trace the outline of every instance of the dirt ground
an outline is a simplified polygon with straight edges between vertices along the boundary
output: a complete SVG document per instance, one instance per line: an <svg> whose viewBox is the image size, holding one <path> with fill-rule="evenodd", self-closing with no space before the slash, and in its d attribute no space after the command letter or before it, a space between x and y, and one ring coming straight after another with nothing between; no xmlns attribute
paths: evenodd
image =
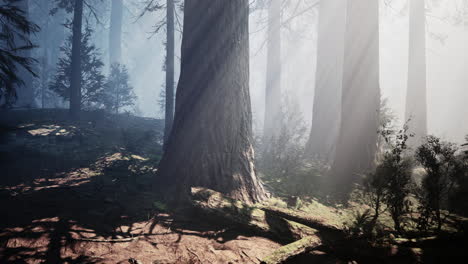
<svg viewBox="0 0 468 264"><path fill-rule="evenodd" d="M147 264L180 263L257 263L283 245L264 236L195 211L176 213L158 200L157 195L151 191L157 164L162 154L161 143L163 124L161 120L133 117L125 115L113 116L102 112L84 113L80 121L70 122L66 110L35 110L0 111L0 263L116 263ZM312 251L292 257L287 263L457 263L459 259L467 259L468 241L465 236L454 240L451 235L445 239L429 240L425 242L399 246L391 244L381 247L357 240L341 244L333 240ZM317 203L310 203L304 212L335 222L342 217L343 211Z"/></svg>
<svg viewBox="0 0 468 264"><path fill-rule="evenodd" d="M151 178L155 173L154 165L159 157L160 149L159 141L162 124L157 120L133 118L123 116L116 119L95 113L85 116L81 122L68 122L64 111L40 110L33 115L24 111L1 113L0 124L0 233L0 263L211 263L259 263L261 258L269 254L281 245L265 238L256 236L245 230L206 219L199 215L189 215L179 216L167 214L150 191Z"/></svg>

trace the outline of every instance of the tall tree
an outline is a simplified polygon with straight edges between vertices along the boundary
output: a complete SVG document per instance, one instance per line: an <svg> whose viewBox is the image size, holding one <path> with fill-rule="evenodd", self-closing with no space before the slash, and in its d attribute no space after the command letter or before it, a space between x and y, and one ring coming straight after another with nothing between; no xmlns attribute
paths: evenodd
<svg viewBox="0 0 468 264"><path fill-rule="evenodd" d="M83 0L75 0L73 12L72 39L71 64L71 72L70 95L70 113L73 118L78 118L81 110L81 51L82 29L83 7Z"/></svg>
<svg viewBox="0 0 468 264"><path fill-rule="evenodd" d="M371 0L354 0L348 1L347 8L343 76L341 126L336 152L336 156L333 164L331 173L335 191L345 198L351 189L352 183L358 181L359 173L372 168L375 156L376 148L380 102L379 73L379 1Z"/></svg>
<svg viewBox="0 0 468 264"><path fill-rule="evenodd" d="M281 71L282 73L281 64L281 18L282 0L270 0L268 4L267 41L267 68L266 79L265 102L265 112L263 133L263 140L266 147L275 135L275 132L278 128L278 123L277 121L279 117L281 108Z"/></svg>
<svg viewBox="0 0 468 264"><path fill-rule="evenodd" d="M73 13L72 28L72 45L71 58L70 89L70 114L72 118L79 118L81 107L81 58L80 60L81 54L82 26L83 18L83 5L85 0L54 0L57 6L51 10L52 15L53 14L57 13L58 9L64 9L68 13ZM86 6L90 7L89 2Z"/></svg>
<svg viewBox="0 0 468 264"><path fill-rule="evenodd" d="M261 183L256 175L253 162L252 133L252 119L249 89L249 34L248 30L249 8L249 0L191 0L185 2L181 68L181 75L179 80L176 98L175 118L169 140L158 171L158 182L160 189L173 190L168 193L175 199L185 199L191 187L198 186L210 188L246 202L255 202L265 198L266 194Z"/></svg>
<svg viewBox="0 0 468 264"><path fill-rule="evenodd" d="M346 18L346 1L340 0L329 0L320 2L319 17L316 80L313 109L312 127L306 149L308 156L329 162L333 162L334 153L339 132L341 111L340 113L343 70L343 62L344 42Z"/></svg>
<svg viewBox="0 0 468 264"><path fill-rule="evenodd" d="M165 24L166 26L166 41L165 45L166 49L166 55L164 68L166 75L165 89L161 91L160 96L162 97L159 101L161 109L164 109L165 117L164 145L164 149L167 145L167 142L171 131L174 120L174 113L175 83L174 79L175 73L175 23L177 14L176 5L179 0L166 0L166 6L161 4L162 0L146 0L146 5L140 17L144 15L147 12L154 12L159 11L165 8L166 14L165 19L159 21L155 28L155 33L162 29Z"/></svg>
<svg viewBox="0 0 468 264"><path fill-rule="evenodd" d="M408 144L411 147L415 149L422 143L423 139L427 134L427 105L426 82L426 27L425 0L413 0L409 2L410 14L409 50L408 71L408 81L406 103L406 121L411 120L409 123L409 132L415 136L409 139Z"/></svg>
<svg viewBox="0 0 468 264"><path fill-rule="evenodd" d="M80 66L81 64L80 77L80 97L81 95L80 104L81 104L80 108L88 110L93 109L100 108L105 101L106 96L104 91L105 77L102 73L104 64L101 59L101 55L98 50L92 42L92 30L88 27L86 27L81 41ZM67 101L70 100L70 92L72 79L71 78L73 64L72 57L73 57L72 48L73 37L71 36L61 48L62 57L59 60L57 64L57 72L50 84L49 89Z"/></svg>
<svg viewBox="0 0 468 264"><path fill-rule="evenodd" d="M167 36L166 43L166 65L165 69L166 73L165 105L165 121L164 142L164 146L166 146L169 137L173 122L174 116L174 76L175 72L174 67L175 52L174 54L175 46L175 33L174 29L175 5L174 0L167 0L166 16L167 22L167 27L166 32Z"/></svg>
<svg viewBox="0 0 468 264"><path fill-rule="evenodd" d="M121 109L128 107L134 106L136 97L134 93L133 88L130 84L129 79L129 75L126 67L119 64L113 64L111 67L111 71L107 80L104 86L105 92L104 90L103 102L105 107L108 111L112 113L119 114Z"/></svg>
<svg viewBox="0 0 468 264"><path fill-rule="evenodd" d="M42 35L42 50L43 52L41 60L41 108L45 108L45 104L46 90L49 79L49 71L48 73L50 63L49 58L49 53L48 40L49 42L48 34L50 29L49 28L49 17L47 16L44 21L42 30L44 31ZM47 1L46 6L46 10L49 10L49 5L50 1Z"/></svg>
<svg viewBox="0 0 468 264"><path fill-rule="evenodd" d="M41 107L57 107L61 106L62 102L53 92L48 89L51 74L55 72L56 65L61 52L60 53L60 48L63 43L68 29L62 25L66 19L66 13L62 10L58 10L52 17L50 14L50 9L53 8L54 0L48 0L46 1L30 1L30 18L41 27L41 31L33 35L34 41L40 45L34 52L33 56L37 58L39 62L38 68L39 78L35 86L37 94L40 95L40 103Z"/></svg>
<svg viewBox="0 0 468 264"><path fill-rule="evenodd" d="M121 64L121 54L122 32L123 10L123 0L113 0L111 6L112 4L111 11L110 27L109 40L109 62L110 62L109 66L111 69L113 64Z"/></svg>

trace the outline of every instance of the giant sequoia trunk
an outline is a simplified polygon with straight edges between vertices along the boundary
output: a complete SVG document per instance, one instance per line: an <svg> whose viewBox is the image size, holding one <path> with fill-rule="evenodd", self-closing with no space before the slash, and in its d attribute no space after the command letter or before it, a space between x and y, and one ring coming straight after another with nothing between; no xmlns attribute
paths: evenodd
<svg viewBox="0 0 468 264"><path fill-rule="evenodd" d="M123 0L112 0L111 17L110 25L109 44L109 53L110 67L113 64L120 63L121 59L121 53L122 31L123 7Z"/></svg>
<svg viewBox="0 0 468 264"><path fill-rule="evenodd" d="M328 0L320 2L318 40L316 82L314 98L312 127L306 150L308 154L311 158L315 158L329 162L333 162L334 153L339 132L341 111L340 111L343 71L343 63L344 41L346 17L346 2L342 0Z"/></svg>
<svg viewBox="0 0 468 264"><path fill-rule="evenodd" d="M185 11L182 47L181 73L176 98L175 118L164 155L161 161L157 179L159 189L165 191L172 199L184 199L189 197L190 187L197 186L209 188L247 202L255 202L263 199L266 195L261 183L255 174L253 158L250 97L249 92L249 63L248 0L191 0L185 2Z"/></svg>
<svg viewBox="0 0 468 264"><path fill-rule="evenodd" d="M73 23L72 32L73 30L72 45L71 72L70 95L70 113L73 118L77 118L79 116L81 108L81 48L82 30L83 4L83 0L75 0L74 12Z"/></svg>
<svg viewBox="0 0 468 264"><path fill-rule="evenodd" d="M423 0L412 0L410 3L410 24L409 47L408 76L408 82L406 104L406 121L410 120L409 124L409 133L414 134L414 136L408 140L408 145L413 148L415 148L421 144L423 139L427 134L427 115L426 76L426 48L425 1Z"/></svg>
<svg viewBox="0 0 468 264"><path fill-rule="evenodd" d="M379 109L380 105L379 72L379 1L371 0L348 0L343 75L342 108L341 128L336 152L336 156L332 170L332 174L337 194L347 194L350 190L352 183L358 181L358 174L372 168L375 156L377 137Z"/></svg>
<svg viewBox="0 0 468 264"><path fill-rule="evenodd" d="M267 147L271 143L271 139L275 136L275 132L279 129L278 121L281 108L281 31L281 0L270 0L268 8L268 15L267 50L267 65L265 99L265 111L263 135L263 140Z"/></svg>
<svg viewBox="0 0 468 264"><path fill-rule="evenodd" d="M175 55L174 52L175 46L174 33L174 19L175 11L174 0L167 0L167 27L166 34L167 32L166 55L166 71L165 110L165 121L164 142L165 147L171 130L174 117L174 59Z"/></svg>

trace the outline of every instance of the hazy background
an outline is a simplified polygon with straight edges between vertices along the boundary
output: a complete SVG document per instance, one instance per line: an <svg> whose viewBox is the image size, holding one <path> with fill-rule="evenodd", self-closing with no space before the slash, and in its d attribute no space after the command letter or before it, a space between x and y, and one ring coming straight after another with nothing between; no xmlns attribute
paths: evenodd
<svg viewBox="0 0 468 264"><path fill-rule="evenodd" d="M468 69L467 60L468 34L466 25L460 19L459 8L464 0L431 0L427 16L427 52L428 128L430 133L452 141L461 142L468 131ZM165 57L164 44L165 34L164 30L156 34L152 34L155 25L164 17L164 13L150 13L137 20L138 13L136 4L128 3L125 13L126 21L132 21L124 25L123 42L123 63L128 66L138 99L138 111L141 116L158 117L162 116L158 103L158 99L166 77L162 70ZM282 30L283 92L298 103L306 121L311 124L315 81L317 42L317 31L318 13L316 9L295 19ZM389 99L389 104L401 122L404 118L407 75L408 45L408 13L407 0L392 0L391 6L387 5L388 0L381 0L380 31L380 81L383 97ZM254 116L254 129L259 132L262 127L264 111L264 100L266 60L265 29L266 12L259 11L252 14L250 21L251 27L251 94ZM108 28L103 28L95 37L104 52L107 48ZM176 38L177 43L176 56L180 58L180 32ZM284 18L289 17L286 11Z"/></svg>

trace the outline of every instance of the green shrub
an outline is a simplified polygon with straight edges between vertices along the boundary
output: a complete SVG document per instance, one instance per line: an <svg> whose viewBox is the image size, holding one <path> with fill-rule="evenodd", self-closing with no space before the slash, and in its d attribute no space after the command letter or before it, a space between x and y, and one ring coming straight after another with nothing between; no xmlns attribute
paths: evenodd
<svg viewBox="0 0 468 264"><path fill-rule="evenodd" d="M297 103L289 98L285 97L281 113L278 120L278 129L270 139L266 142L259 140L256 141L256 162L257 168L265 184L272 191L281 196L309 196L318 192L323 178L322 176L326 168L322 163L308 160L305 154L305 144L308 136L307 129L307 125L299 108Z"/></svg>
<svg viewBox="0 0 468 264"><path fill-rule="evenodd" d="M375 172L367 176L364 181L364 193L367 198L366 200L373 210L374 215L371 223L375 225L379 216L385 209L389 211L393 221L395 230L401 233L402 229L402 222L404 217L409 211L410 203L408 199L411 189L412 184L411 176L413 165L412 161L407 154L407 141L411 135L408 135L408 127L406 124L403 129L397 132L386 130L380 134L385 141L386 147L381 156L379 163L376 168Z"/></svg>
<svg viewBox="0 0 468 264"><path fill-rule="evenodd" d="M420 201L420 208L421 216L419 220L419 229L426 230L435 224L439 232L445 219L442 215L442 209L448 209L449 195L455 190L457 181L462 184L464 178L460 176L466 173L463 162L456 154L458 149L455 144L444 141L434 136L428 136L425 141L416 151L415 156L420 165L426 170L426 175L422 180L421 186L418 197Z"/></svg>

